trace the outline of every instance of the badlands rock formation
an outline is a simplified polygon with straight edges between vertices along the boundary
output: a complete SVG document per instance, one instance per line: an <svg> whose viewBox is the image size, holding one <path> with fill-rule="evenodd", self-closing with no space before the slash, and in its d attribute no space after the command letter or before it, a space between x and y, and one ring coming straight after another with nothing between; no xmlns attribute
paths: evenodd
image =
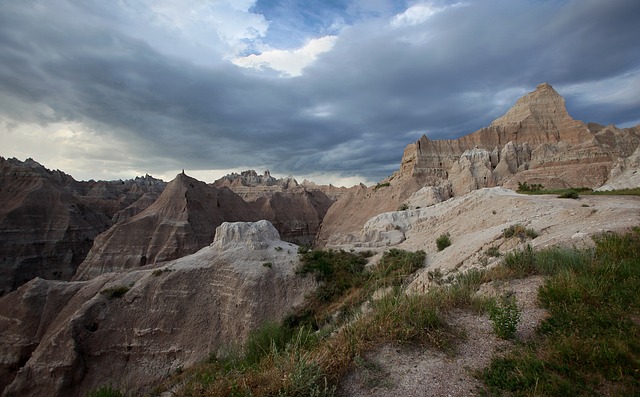
<svg viewBox="0 0 640 397"><path fill-rule="evenodd" d="M214 182L215 187L228 187L245 200L258 214L261 219L266 219L273 223L284 240L303 245L310 245L314 243L322 221L327 211L335 200L324 191L333 193L334 197L347 189L328 186L318 186L308 181L306 185L301 185L292 177L277 179L271 176L269 171L265 171L263 175L258 175L253 169L237 174L230 174Z"/></svg>
<svg viewBox="0 0 640 397"><path fill-rule="evenodd" d="M255 220L257 216L252 209L238 196L227 188L218 189L181 173L174 180L170 182L157 200L142 212L115 225L96 238L93 246L78 270L74 280L86 280L106 272L136 268L175 259L195 252L213 241L216 227L227 221L238 221Z"/></svg>
<svg viewBox="0 0 640 397"><path fill-rule="evenodd" d="M244 340L249 332L264 321L279 319L289 310L299 304L315 285L311 279L296 276L293 271L298 264L297 247L279 240L278 233L268 221L254 223L224 223L218 227L214 243L191 255L166 263L160 268L105 274L87 281L67 282L35 279L0 299L0 390L4 389L3 396L79 396L106 384L139 396L176 369L189 366Z"/></svg>
<svg viewBox="0 0 640 397"><path fill-rule="evenodd" d="M79 182L60 171L50 171L31 159L22 162L16 159L5 159L0 157L0 235L0 296L16 288L34 277L69 280L90 249L94 238L113 224L112 218L145 197L157 196L164 187L162 182L148 177L125 181L99 182Z"/></svg>
<svg viewBox="0 0 640 397"><path fill-rule="evenodd" d="M458 139L433 141L424 136L405 150L400 171L392 176L400 179L417 178L429 185L438 185L447 180L452 180L454 190L459 195L476 188L500 185L516 187L518 182L538 183L548 188L584 187L597 188L605 182L614 163L619 157L628 157L640 144L640 127L619 129L614 126L606 127L593 123L588 124L572 119L566 110L564 100L549 84L541 84L532 92L520 98L506 114L492 122L490 126Z"/></svg>
<svg viewBox="0 0 640 397"><path fill-rule="evenodd" d="M431 140L425 136L406 147L399 170L376 186L347 194L336 202L327 213L319 237L319 244L338 244L349 240L349 236L361 229L368 219L380 213L393 210L402 205L409 205L412 194L426 186L434 187L442 199L462 195L480 188L499 186L515 188L519 183L540 184L549 189L575 187L596 188L604 184L617 164L619 170L625 167L624 159L630 156L640 145L640 126L625 129L574 120L566 111L564 99L548 84L540 84L534 91L520 98L506 114L492 122L490 126L455 140ZM632 161L627 168L634 169Z"/></svg>

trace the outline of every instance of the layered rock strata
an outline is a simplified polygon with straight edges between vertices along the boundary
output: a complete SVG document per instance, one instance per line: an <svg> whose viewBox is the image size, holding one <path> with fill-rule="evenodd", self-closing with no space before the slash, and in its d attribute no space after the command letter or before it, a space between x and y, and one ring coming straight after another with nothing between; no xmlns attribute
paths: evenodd
<svg viewBox="0 0 640 397"><path fill-rule="evenodd" d="M275 228L267 221L255 223L224 223L217 229L215 242L196 253L165 264L160 268L106 274L83 282L61 282L36 278L15 291L0 299L0 390L4 389L3 396L55 396L86 395L88 391L109 384L132 395L145 395L149 388L180 368L190 366L245 340L249 332L265 321L280 319L285 313L303 302L304 298L315 286L313 280L296 276L294 270L298 264L297 246L281 241Z"/></svg>
<svg viewBox="0 0 640 397"><path fill-rule="evenodd" d="M34 277L40 277L50 279L69 280L89 252L94 238L113 224L112 217L122 210L138 202L141 198L157 196L164 187L163 183L148 176L127 181L97 182L79 182L60 171L50 171L31 159L22 162L16 159L0 158L0 295L11 291Z"/></svg>
<svg viewBox="0 0 640 397"><path fill-rule="evenodd" d="M269 220L277 229L284 240L302 245L310 245L314 243L324 216L337 197L344 192L346 188L335 188L331 186L319 186L307 181L302 186L291 176L284 178L277 179L271 176L270 172L266 171L261 176L251 169L238 174L230 174L214 182L215 187L227 187L243 198L259 215L261 219Z"/></svg>
<svg viewBox="0 0 640 397"><path fill-rule="evenodd" d="M226 221L242 221L255 220L259 218L255 211L244 200L227 188L218 189L181 173L169 183L161 195L154 203L138 214L115 225L97 237L92 248L78 270L74 280L86 280L106 272L137 268L172 260L195 252L213 241L216 228Z"/></svg>

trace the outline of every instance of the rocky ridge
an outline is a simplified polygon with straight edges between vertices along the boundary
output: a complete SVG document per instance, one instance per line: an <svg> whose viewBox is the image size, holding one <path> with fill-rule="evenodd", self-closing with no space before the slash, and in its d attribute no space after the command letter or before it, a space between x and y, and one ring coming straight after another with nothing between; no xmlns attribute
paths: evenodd
<svg viewBox="0 0 640 397"><path fill-rule="evenodd" d="M148 264L153 265L178 258L195 252L213 241L216 228L226 221L245 221L258 219L258 215L244 200L227 188L218 189L181 173L169 183L158 199L142 212L115 225L97 237L92 248L74 276L74 280L86 280L104 273L137 268Z"/></svg>
<svg viewBox="0 0 640 397"><path fill-rule="evenodd" d="M476 189L499 186L516 188L518 183L541 184L547 189L577 187L597 188L604 184L617 164L619 169L624 166L624 159L632 155L640 145L640 126L622 129L574 120L566 110L564 99L548 84L540 84L535 90L519 99L513 107L489 126L458 139L446 140L431 140L423 135L419 140L405 148L399 170L376 186L349 193L337 201L328 212L319 235L319 243L325 245L339 244L348 240L348 235L358 231L368 219L378 214L396 209L402 205L409 205L411 195L424 187L432 187L438 191L438 200L461 196Z"/></svg>
<svg viewBox="0 0 640 397"><path fill-rule="evenodd" d="M87 281L65 282L36 278L0 300L0 389L4 389L3 396L57 396L82 395L105 384L137 394L146 392L148 388L179 368L190 366L245 339L249 331L265 321L279 319L290 309L302 303L304 298L315 286L313 280L296 276L294 270L298 264L297 247L280 240L276 229L267 220L255 223L224 223L217 228L215 240L212 244L191 255L165 263L162 267L105 274Z"/></svg>
<svg viewBox="0 0 640 397"><path fill-rule="evenodd" d="M23 162L16 159L5 159L0 156L0 243L0 295L11 291L34 277L41 277L51 279L69 280L89 251L95 237L107 229L126 212L130 215L142 209L150 200L154 200L164 188L164 183L149 176L125 181L79 182L59 170L50 171L30 158Z"/></svg>
<svg viewBox="0 0 640 397"><path fill-rule="evenodd" d="M239 173L230 174L214 182L213 185L219 188L227 187L244 199L261 217L273 223L284 240L298 244L310 246L314 244L321 224L328 210L337 198L349 190L332 186L321 186L305 180L301 185L292 176L276 179L266 170L261 176L252 169Z"/></svg>

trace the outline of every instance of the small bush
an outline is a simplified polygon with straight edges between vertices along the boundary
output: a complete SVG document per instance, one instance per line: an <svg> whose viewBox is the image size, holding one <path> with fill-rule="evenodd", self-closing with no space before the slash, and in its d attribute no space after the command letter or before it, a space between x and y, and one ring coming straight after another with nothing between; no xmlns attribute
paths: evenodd
<svg viewBox="0 0 640 397"><path fill-rule="evenodd" d="M506 294L497 299L489 305L489 316L493 323L493 328L496 335L504 339L514 339L517 330L517 326L520 319L521 312L517 304L515 296L512 294Z"/></svg>
<svg viewBox="0 0 640 397"><path fill-rule="evenodd" d="M518 186L517 191L519 193L524 193L539 192L544 189L543 185L539 184L532 184L530 185L526 182L520 183L522 182L518 182Z"/></svg>
<svg viewBox="0 0 640 397"><path fill-rule="evenodd" d="M436 239L436 243L438 251L441 251L451 245L450 235L447 233L441 235Z"/></svg>
<svg viewBox="0 0 640 397"><path fill-rule="evenodd" d="M523 239L528 238L533 239L539 236L536 231L530 228L527 228L521 224L518 223L510 226L509 228L503 230L503 236L506 238L510 238L515 236Z"/></svg>
<svg viewBox="0 0 640 397"><path fill-rule="evenodd" d="M579 194L577 191L573 190L568 190L558 195L558 198L579 199Z"/></svg>
<svg viewBox="0 0 640 397"><path fill-rule="evenodd" d="M105 296L109 299L120 298L122 297L129 291L130 287L128 286L116 286L101 291L101 294Z"/></svg>
<svg viewBox="0 0 640 397"><path fill-rule="evenodd" d="M488 248L485 253L488 256L494 257L498 257L501 255L498 247L497 246L493 246L489 248Z"/></svg>
<svg viewBox="0 0 640 397"><path fill-rule="evenodd" d="M159 269L155 269L152 273L152 275L157 277L165 273L171 272L172 270L166 267Z"/></svg>
<svg viewBox="0 0 640 397"><path fill-rule="evenodd" d="M271 262L266 262L262 264L264 268L265 267L271 269L273 267L273 263Z"/></svg>
<svg viewBox="0 0 640 397"><path fill-rule="evenodd" d="M427 273L428 280L437 284L440 285L443 283L443 274L441 268L437 268L433 270L429 270Z"/></svg>
<svg viewBox="0 0 640 397"><path fill-rule="evenodd" d="M409 209L409 205L405 203L403 203L398 207L398 211L405 211Z"/></svg>
<svg viewBox="0 0 640 397"><path fill-rule="evenodd" d="M374 187L374 191L379 190L377 189L390 186L390 182L385 182L383 183L379 183Z"/></svg>
<svg viewBox="0 0 640 397"><path fill-rule="evenodd" d="M110 385L106 385L101 387L96 390L94 390L90 391L87 395L87 397L124 397L124 394Z"/></svg>

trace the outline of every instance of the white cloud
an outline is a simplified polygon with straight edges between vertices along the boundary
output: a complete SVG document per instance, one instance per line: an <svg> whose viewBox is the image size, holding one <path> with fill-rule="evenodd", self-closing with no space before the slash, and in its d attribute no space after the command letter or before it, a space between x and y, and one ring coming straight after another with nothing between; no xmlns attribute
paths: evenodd
<svg viewBox="0 0 640 397"><path fill-rule="evenodd" d="M640 69L632 72L610 78L587 82L555 87L564 95L577 97L573 100L583 103L600 104L607 104L629 106L640 106L640 98L637 93L640 92Z"/></svg>
<svg viewBox="0 0 640 397"><path fill-rule="evenodd" d="M324 37L313 39L300 48L292 50L283 50L273 49L264 51L260 54L253 54L245 57L237 58L233 61L236 65L249 68L261 69L267 67L271 68L293 77L302 75L303 69L314 62L320 54L331 50L336 42L337 36L324 36Z"/></svg>
<svg viewBox="0 0 640 397"><path fill-rule="evenodd" d="M416 25L424 22L433 16L451 7L457 7L465 4L462 3L457 3L445 6L439 6L435 4L435 2L418 3L410 7L403 12L394 16L389 24L395 28L399 27Z"/></svg>
<svg viewBox="0 0 640 397"><path fill-rule="evenodd" d="M266 34L269 24L263 15L252 13L250 8L255 4L256 0L186 0L178 2L171 0L143 0L139 2L122 3L123 9L133 23L124 24L122 28L130 34L147 42L155 48L170 54L188 58L193 61L201 63L210 63L219 57L232 58L248 50Z"/></svg>
<svg viewBox="0 0 640 397"><path fill-rule="evenodd" d="M423 22L441 10L441 9L430 4L421 4L410 7L402 13L394 16L391 22L391 26L395 27L415 25Z"/></svg>

